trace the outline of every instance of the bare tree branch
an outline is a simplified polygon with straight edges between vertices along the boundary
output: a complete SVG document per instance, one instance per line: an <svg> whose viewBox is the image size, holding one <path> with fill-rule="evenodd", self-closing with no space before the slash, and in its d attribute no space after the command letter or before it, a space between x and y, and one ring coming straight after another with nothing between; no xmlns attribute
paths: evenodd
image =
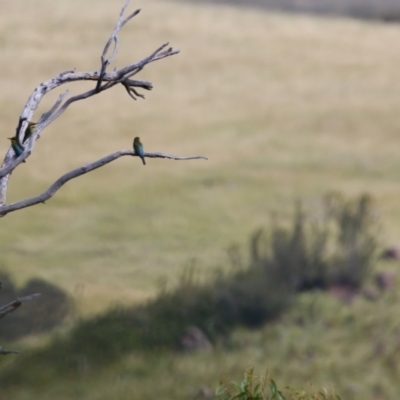
<svg viewBox="0 0 400 400"><path fill-rule="evenodd" d="M16 350L7 350L2 348L4 347L0 346L0 355L15 354L20 354L20 351Z"/></svg>
<svg viewBox="0 0 400 400"><path fill-rule="evenodd" d="M113 32L107 42L101 56L101 65L99 77L96 87L96 92L99 92L104 76L107 66L111 64L117 53L119 45L119 40L117 34L128 21L138 14L142 10L138 9L131 14L123 21L123 16L127 7L129 4L129 0L127 0L120 13L120 16L115 27ZM114 42L114 48L112 53L109 58L106 58L107 53L112 42Z"/></svg>
<svg viewBox="0 0 400 400"><path fill-rule="evenodd" d="M122 150L106 156L96 161L75 169L65 174L55 181L46 191L39 195L31 198L20 201L7 205L0 206L0 217L2 217L9 213L41 203L45 203L49 199L67 182L75 178L90 172L107 164L123 156L139 156L133 152L135 151L127 150ZM162 158L176 160L187 160L202 159L207 160L207 158L203 156L197 156L181 157L164 153L157 152L155 153L144 153L144 157L153 158Z"/></svg>
<svg viewBox="0 0 400 400"><path fill-rule="evenodd" d="M52 90L64 84L80 81L92 81L96 82L95 88L65 100L68 90L61 95L49 111L43 114L36 124L33 134L23 145L24 151L18 158L11 147L8 151L0 170L0 204L4 216L4 210L9 206L5 206L8 183L12 171L29 157L42 130L62 114L74 102L88 98L119 84L123 85L129 96L135 100L139 97L144 98L135 88L150 90L154 87L151 82L129 79L141 71L149 63L180 53L172 48L165 49L169 43L165 43L148 56L137 62L107 73L107 68L114 59L117 53L119 41L118 34L125 24L138 14L141 10L137 10L125 17L124 16L130 0L126 0L113 31L110 36L104 48L101 58L101 66L99 70L88 72L76 72L75 68L62 72L53 78L39 85L29 97L22 111L17 128L16 136L19 140L23 138L27 127L44 96ZM107 57L111 44L115 43L111 54Z"/></svg>
<svg viewBox="0 0 400 400"><path fill-rule="evenodd" d="M39 295L41 294L37 293L32 295L26 296L22 298L18 298L10 303L6 305L0 307L0 319L4 317L8 314L14 311L21 306L22 303L25 302L29 301L36 297L41 296Z"/></svg>
<svg viewBox="0 0 400 400"><path fill-rule="evenodd" d="M32 295L26 296L22 298L18 298L12 302L6 305L0 307L0 319L19 308L23 302L29 301L36 297L40 296L41 295L37 293ZM21 353L17 350L7 350L0 346L0 355L14 354L18 354ZM0 289L1 287L1 281L0 283Z"/></svg>
<svg viewBox="0 0 400 400"><path fill-rule="evenodd" d="M51 115L56 111L61 104L65 97L68 95L69 91L70 90L66 90L65 92L61 94L55 103L50 110L43 114L42 115L39 120L38 123L38 125L48 120ZM72 72L70 71L66 71L65 73ZM49 123L46 124L46 125L47 126Z"/></svg>

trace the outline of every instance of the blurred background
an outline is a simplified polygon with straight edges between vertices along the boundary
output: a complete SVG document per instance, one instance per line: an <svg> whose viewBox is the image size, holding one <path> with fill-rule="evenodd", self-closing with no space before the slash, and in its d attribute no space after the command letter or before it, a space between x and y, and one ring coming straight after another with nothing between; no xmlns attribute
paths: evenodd
<svg viewBox="0 0 400 400"><path fill-rule="evenodd" d="M209 0L209 2L216 3L216 2L255 7L263 7L267 9L320 14L370 19L379 19L387 21L397 21L400 17L400 4L395 0L383 0L379 1L373 0L284 0L247 0L246 2L241 0L218 0L220 1Z"/></svg>
<svg viewBox="0 0 400 400"><path fill-rule="evenodd" d="M11 202L39 194L65 172L121 149L131 149L133 137L140 136L146 151L161 151L182 156L203 155L209 159L180 162L150 158L144 168L139 159L126 157L68 183L45 205L38 205L1 218L0 241L1 304L37 291L43 295L0 321L0 345L21 350L23 355L0 358L0 388L6 399L126 399L151 397L161 399L211 398L221 375L238 381L249 364L261 374L267 367L280 385L331 387L344 399L397 399L399 395L400 331L397 271L400 254L400 161L397 148L399 132L400 54L400 6L393 0L294 1L202 2L148 0L144 3L131 0L130 10L143 9L120 33L120 49L113 66L121 67L143 58L167 41L182 53L148 65L136 78L152 81L155 88L135 103L120 86L74 105L42 133L32 156L11 175L7 201ZM52 2L45 0L16 0L2 4L0 16L0 116L2 131L0 150L5 155L25 102L36 86L65 70L91 71L99 69L101 52L117 20L122 2L95 0ZM35 114L34 120L51 107L64 86L47 95ZM76 83L69 86L71 96L93 87L93 83Z"/></svg>

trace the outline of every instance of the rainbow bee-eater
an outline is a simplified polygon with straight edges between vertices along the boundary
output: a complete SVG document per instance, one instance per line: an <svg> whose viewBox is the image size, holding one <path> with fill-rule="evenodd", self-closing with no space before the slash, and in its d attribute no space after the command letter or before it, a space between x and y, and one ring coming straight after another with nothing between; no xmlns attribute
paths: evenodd
<svg viewBox="0 0 400 400"><path fill-rule="evenodd" d="M140 139L139 137L135 137L133 143L133 148L135 153L142 159L143 165L147 165L146 164L144 156L144 152L142 142L141 144Z"/></svg>
<svg viewBox="0 0 400 400"><path fill-rule="evenodd" d="M37 124L38 123L30 122L29 122L26 129L25 130L22 142L19 139L17 135L18 145L21 147L23 147L23 143L25 143L33 133L34 128ZM18 131L18 128L17 129Z"/></svg>
<svg viewBox="0 0 400 400"><path fill-rule="evenodd" d="M31 135L32 135L34 128L36 125L37 124L33 122L29 122L24 134L23 141L23 143L28 140Z"/></svg>
<svg viewBox="0 0 400 400"><path fill-rule="evenodd" d="M24 151L24 147L20 144L15 136L11 138L7 138L11 141L11 145L17 157L19 157Z"/></svg>

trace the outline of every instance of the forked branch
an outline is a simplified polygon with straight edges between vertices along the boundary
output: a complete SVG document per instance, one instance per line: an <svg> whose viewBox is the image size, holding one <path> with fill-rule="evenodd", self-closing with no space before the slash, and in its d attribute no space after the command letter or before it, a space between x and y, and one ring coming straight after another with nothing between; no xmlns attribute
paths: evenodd
<svg viewBox="0 0 400 400"><path fill-rule="evenodd" d="M153 86L151 82L131 79L135 75L142 71L147 64L177 54L180 50L175 50L166 43L160 46L148 56L139 61L109 72L107 70L118 52L119 42L118 34L123 27L127 23L139 13L140 8L125 17L125 13L130 1L126 0L113 31L107 41L101 56L101 64L99 70L88 72L76 72L75 68L62 72L53 78L39 85L30 96L22 111L16 131L16 137L19 143L23 143L21 155L17 156L12 147L8 151L0 170L0 217L10 212L37 204L50 198L66 182L76 177L100 167L124 155L135 155L130 151L123 151L115 153L93 163L69 172L57 180L47 191L36 197L20 201L6 206L6 196L8 183L11 172L31 155L36 142L44 128L65 112L72 103L86 99L119 84L123 86L131 98L135 100L139 97L144 98L143 94L139 93L137 89L151 90ZM24 143L24 138L27 127L44 96L52 90L64 84L78 81L92 81L96 83L93 89L67 99L68 90L61 95L52 107L39 118L30 137ZM146 157L168 158L177 160L206 159L202 156L188 157L181 157L157 153L146 153Z"/></svg>

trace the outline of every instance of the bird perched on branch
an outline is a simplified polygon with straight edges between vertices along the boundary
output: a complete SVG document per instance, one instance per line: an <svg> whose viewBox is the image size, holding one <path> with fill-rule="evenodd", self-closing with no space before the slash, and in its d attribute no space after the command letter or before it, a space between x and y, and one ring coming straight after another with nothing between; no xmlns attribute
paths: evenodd
<svg viewBox="0 0 400 400"><path fill-rule="evenodd" d="M141 144L140 139L139 137L135 137L133 143L133 147L135 154L136 154L142 159L143 165L147 165L146 164L144 156L144 152L142 142Z"/></svg>
<svg viewBox="0 0 400 400"><path fill-rule="evenodd" d="M17 137L15 136L11 138L7 138L11 141L11 145L17 157L18 157L24 152L24 148L18 141Z"/></svg>
<svg viewBox="0 0 400 400"><path fill-rule="evenodd" d="M33 133L33 131L37 123L33 122L29 122L24 134L23 140L22 144L23 143L29 139L29 138Z"/></svg>
<svg viewBox="0 0 400 400"><path fill-rule="evenodd" d="M17 140L18 145L23 148L23 143L27 141L27 140L32 136L34 128L38 124L34 122L28 122L28 124L23 135L22 141L21 141L19 136L19 132L23 123L23 122L27 120L27 118L20 118L18 125L16 129L16 133L15 137Z"/></svg>

